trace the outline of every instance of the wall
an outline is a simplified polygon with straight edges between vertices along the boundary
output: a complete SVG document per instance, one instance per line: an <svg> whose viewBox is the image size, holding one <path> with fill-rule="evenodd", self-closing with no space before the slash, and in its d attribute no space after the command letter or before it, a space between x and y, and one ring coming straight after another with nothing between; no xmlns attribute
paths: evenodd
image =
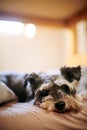
<svg viewBox="0 0 87 130"><path fill-rule="evenodd" d="M67 61L67 64L70 66L74 66L78 65L87 66L87 20L83 19L79 20L81 21L78 21L71 26L70 27L72 33L73 39L72 37L73 40L72 53Z"/></svg>
<svg viewBox="0 0 87 130"><path fill-rule="evenodd" d="M71 46L70 39L71 41L69 34L70 36L70 30L65 28L61 28L45 26L38 26L37 24L37 29L36 36L32 39L27 38L23 35L19 36L13 36L0 34L0 71L13 71L24 72L41 71L45 71L43 70L58 68L58 67L66 65L67 59L71 52L72 47Z"/></svg>

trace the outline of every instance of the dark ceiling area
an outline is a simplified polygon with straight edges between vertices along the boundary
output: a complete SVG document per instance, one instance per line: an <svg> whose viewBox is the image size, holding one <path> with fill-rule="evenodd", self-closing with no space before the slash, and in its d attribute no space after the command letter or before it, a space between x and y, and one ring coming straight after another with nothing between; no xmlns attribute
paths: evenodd
<svg viewBox="0 0 87 130"><path fill-rule="evenodd" d="M13 17L17 18L16 17L28 19L33 19L55 21L65 21L85 11L86 13L87 9L87 0L0 0L0 18L9 17Z"/></svg>

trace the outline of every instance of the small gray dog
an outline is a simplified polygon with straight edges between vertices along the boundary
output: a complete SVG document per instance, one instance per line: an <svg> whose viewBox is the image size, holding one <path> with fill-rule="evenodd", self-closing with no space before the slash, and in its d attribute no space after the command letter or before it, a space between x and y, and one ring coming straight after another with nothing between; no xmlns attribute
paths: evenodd
<svg viewBox="0 0 87 130"><path fill-rule="evenodd" d="M82 106L81 99L78 93L77 88L78 85L81 78L81 67L79 66L75 67L63 67L58 70L58 73L50 74L49 74L45 72L40 73L22 74L9 73L7 74L1 73L0 76L0 80L4 82L17 96L19 100L17 101L22 102L29 101L33 99L34 99L34 103L35 105L39 105L40 107L49 111L65 112L68 111L78 111L82 109Z"/></svg>

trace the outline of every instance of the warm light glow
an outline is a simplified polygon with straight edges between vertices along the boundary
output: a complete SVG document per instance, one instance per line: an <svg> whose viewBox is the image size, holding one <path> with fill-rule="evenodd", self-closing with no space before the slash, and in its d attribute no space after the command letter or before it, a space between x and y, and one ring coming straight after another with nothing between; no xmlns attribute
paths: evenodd
<svg viewBox="0 0 87 130"><path fill-rule="evenodd" d="M24 28L24 24L20 22L12 21L6 21L0 20L0 32L5 33L19 34L21 34L23 32Z"/></svg>
<svg viewBox="0 0 87 130"><path fill-rule="evenodd" d="M25 25L25 36L31 38L33 38L35 36L36 32L36 28L35 24L30 24L32 23Z"/></svg>
<svg viewBox="0 0 87 130"><path fill-rule="evenodd" d="M76 28L77 42L77 51L80 55L83 54L81 55L86 54L87 54L87 29L86 31L87 27L87 22L85 21L80 21L76 24Z"/></svg>

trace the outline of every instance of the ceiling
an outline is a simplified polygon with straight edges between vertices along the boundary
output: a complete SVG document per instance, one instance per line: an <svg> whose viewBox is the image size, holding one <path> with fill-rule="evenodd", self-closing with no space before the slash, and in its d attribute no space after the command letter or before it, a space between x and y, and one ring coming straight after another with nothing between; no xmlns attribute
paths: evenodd
<svg viewBox="0 0 87 130"><path fill-rule="evenodd" d="M65 20L71 17L76 15L77 13L81 11L85 8L87 7L87 0L0 0L0 17L5 15L6 17L6 15L11 16L16 16L30 18L30 17L34 18L38 18L55 20Z"/></svg>

